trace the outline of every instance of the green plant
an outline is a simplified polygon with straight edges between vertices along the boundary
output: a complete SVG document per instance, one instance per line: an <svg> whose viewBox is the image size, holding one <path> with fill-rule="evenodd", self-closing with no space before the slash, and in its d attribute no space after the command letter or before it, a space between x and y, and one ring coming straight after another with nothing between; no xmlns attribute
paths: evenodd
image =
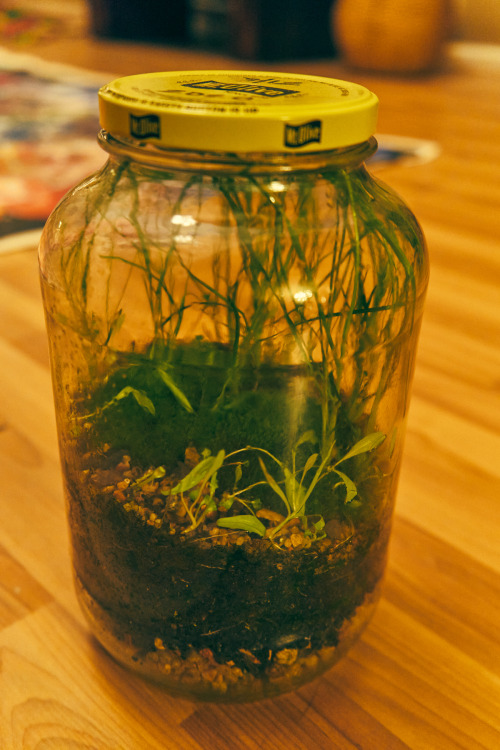
<svg viewBox="0 0 500 750"><path fill-rule="evenodd" d="M338 467L348 460L374 450L385 440L383 433L374 433L361 439L341 458L332 463L331 456L333 445L326 457L321 458L317 452L311 453L301 467L297 466L297 452L301 445L316 443L314 433L307 432L295 444L292 454L290 467L267 451L257 447L249 446L226 455L223 449L213 456L206 449L197 463L186 475L172 485L163 486L159 491L165 497L179 500L190 522L183 530L184 535L197 529L210 514L230 511L236 502L247 509L247 513L217 518L217 525L222 528L253 533L261 537L265 536L272 541L292 519L299 519L305 531L320 537L325 524L323 516L317 513L310 524L307 505L319 483L331 474L337 480L332 489L340 485L345 487L345 504L350 504L357 494L356 483ZM268 530L257 515L263 504L255 495L255 489L263 486L270 487L284 505L283 519ZM163 465L150 470L134 481L128 488L129 498L167 477ZM238 489L243 476L243 468L253 455L257 455L263 479ZM218 476L220 471L235 465L234 489L218 494L219 483ZM263 456L270 458L280 474L274 476L265 464Z"/></svg>
<svg viewBox="0 0 500 750"><path fill-rule="evenodd" d="M296 465L297 450L303 444L317 442L313 432L306 432L296 443L292 451L291 468L263 448L249 446L243 451L255 451L270 458L281 473L281 478L276 479L265 465L263 458L259 454L258 461L265 480L233 494L233 497L240 496L259 484L267 484L281 500L285 508L286 514L283 520L270 530L268 537L272 540L293 518L303 518L307 517L306 504L320 481L330 474L335 474L340 481L336 485L343 484L346 490L345 503L349 503L357 496L357 488L353 480L338 468L340 464L349 459L375 449L386 439L383 433L373 433L361 439L341 458L332 463L333 442L323 458L317 453L311 453L300 470ZM221 519L217 522L219 526L231 529L240 529L253 532L263 537L267 530L256 516L249 516L245 514ZM321 516L314 526L319 531L324 527L324 520ZM313 472L312 479L309 475Z"/></svg>
<svg viewBox="0 0 500 750"><path fill-rule="evenodd" d="M329 476L345 488L347 505L357 494L356 482L342 470L344 460L375 449L384 438L379 429L379 407L401 357L400 340L413 326L416 285L410 255L418 246L418 232L393 196L385 195L385 216L373 207L380 190L362 170L332 169L315 178L331 216L326 228L319 216L320 206L308 175L283 176L278 186L243 166L239 176L189 177L169 206L166 217L188 217L182 243L177 230L153 233L155 224L143 209L144 194L153 201L155 211L165 210L154 196L170 176L123 163L109 170L106 197L89 197L86 212L89 222L60 262L73 314L63 321L89 342L89 410L77 419L110 424L114 409L120 409L120 429L127 429L127 413L138 407L153 419L158 417L158 400L172 396L183 418L177 423L195 429L201 406L199 385L185 388L186 368L210 368L222 351L227 355L210 408L215 415L240 408L246 390L259 394L261 367L301 367L307 378L307 408L317 410L312 430L298 421L284 429L281 453L260 434L255 444L240 448L210 442L210 419L203 404L204 445L215 453L206 452L195 468L165 493L179 496L190 522L188 530L197 528L218 502L247 504L248 513L220 518L219 526L275 537L291 519L305 519L317 486ZM151 337L139 350L116 356L113 347L133 309L127 297L133 280L142 282L151 322ZM218 241L206 254L208 261L198 267L185 247L202 235L206 200L214 196L221 202ZM261 485L282 505L284 520L270 531L256 515L255 499L246 500ZM106 281L100 323L89 299L93 258L104 265ZM122 234L119 210L114 221L106 217L111 205L127 196L128 248L124 254L117 247ZM232 460L237 462L235 487L218 499L218 475ZM239 490L244 463L237 458L244 453L253 463L252 483ZM98 368L90 363L93 356L103 357L102 351L108 352L103 378L94 378ZM98 234L106 223L106 250L100 250ZM320 513L313 525L319 535L324 521ZM138 420L130 417L130 430L137 429Z"/></svg>
<svg viewBox="0 0 500 750"><path fill-rule="evenodd" d="M209 512L217 508L214 498L218 485L217 474L225 459L225 450L220 450L216 456L211 456L209 451L205 451L201 460L193 469L172 488L162 490L162 494L169 496L179 496L191 523L184 531L188 532L195 529Z"/></svg>
<svg viewBox="0 0 500 750"><path fill-rule="evenodd" d="M150 222L144 219L141 195L145 187L153 195L156 184L160 189L168 175L141 172L125 162L106 176L110 188L100 200L92 192L88 199L86 227L61 259L62 275L75 314L64 321L90 341L110 348L127 319L127 292L133 276L142 278L152 324L150 352L161 346L162 362L157 371L185 408L190 408L167 366L179 338L191 335L184 318L188 310L208 322L202 327L233 354L225 382L213 408L223 408L227 394L233 398L240 388L240 369L278 360L291 349L315 380L322 414L320 453L325 458L333 439L341 406L354 426L360 422L360 402L364 397L363 412L370 411L370 430L376 429L378 407L398 358L396 340L412 324L416 280L407 249L418 247L418 233L394 199L386 194L387 216L379 216L373 207L375 188L360 169L355 177L349 169L325 170L321 178L334 222L326 232L317 217L318 206L308 178L283 178L278 191L269 180L245 172L245 164L239 177L213 176L211 184L196 177L189 178L167 210L174 216L190 216L192 225L182 234L152 235ZM194 267L184 241L197 239L205 200L214 194L223 198L221 242L213 251L211 267L202 273ZM97 238L113 200L122 195L133 196L128 209L133 255L120 253L114 246L123 232L117 224L108 226L107 252L100 252ZM90 270L96 253L107 266L107 278L100 322L89 301ZM379 370L378 382L367 382L366 353L375 343L387 345L385 366ZM236 236L240 263L235 265L232 247ZM129 269L127 274L113 274L119 264ZM363 396L369 388L369 401Z"/></svg>

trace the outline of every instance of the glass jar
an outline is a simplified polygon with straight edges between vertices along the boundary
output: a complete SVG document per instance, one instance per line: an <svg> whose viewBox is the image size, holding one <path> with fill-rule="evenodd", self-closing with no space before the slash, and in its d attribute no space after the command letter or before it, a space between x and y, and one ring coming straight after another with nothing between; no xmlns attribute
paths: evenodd
<svg viewBox="0 0 500 750"><path fill-rule="evenodd" d="M424 240L416 220L400 198L368 174L363 161L375 151L376 97L361 86L341 81L286 74L206 71L133 76L119 79L100 91L101 121L100 145L110 154L106 166L66 195L48 220L40 246L41 279L51 353L55 398L77 594L95 636L118 661L160 682L173 693L208 700L254 700L296 688L326 670L344 654L369 621L381 591L428 269Z"/></svg>

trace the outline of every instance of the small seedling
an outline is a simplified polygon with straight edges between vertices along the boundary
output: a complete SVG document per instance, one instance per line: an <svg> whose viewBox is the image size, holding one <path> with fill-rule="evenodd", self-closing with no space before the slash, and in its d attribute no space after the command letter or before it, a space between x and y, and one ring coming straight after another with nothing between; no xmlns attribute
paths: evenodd
<svg viewBox="0 0 500 750"><path fill-rule="evenodd" d="M318 452L310 454L302 468L297 470L296 464L297 448L306 443L315 443L316 439L312 431L307 431L296 443L292 452L292 464L291 468L267 451L257 447L248 446L245 451L261 453L269 457L280 470L281 478L277 480L267 468L262 457L258 455L258 461L264 477L263 483L270 487L283 503L286 510L286 517L268 533L268 538L273 539L285 525L295 518L307 517L306 506L319 482L328 475L335 473L340 480L335 486L344 485L346 490L345 503L350 503L357 495L356 485L347 475L338 468L340 464L351 458L375 450L385 439L385 435L377 431L359 440L344 456L332 464L331 457L334 447L332 442L324 458L320 460ZM254 516L241 515L217 520L220 527L250 531L264 537L266 527ZM324 519L320 516L319 520L312 525L320 532L324 526ZM315 469L312 479L309 475ZM248 488L239 492L247 492Z"/></svg>

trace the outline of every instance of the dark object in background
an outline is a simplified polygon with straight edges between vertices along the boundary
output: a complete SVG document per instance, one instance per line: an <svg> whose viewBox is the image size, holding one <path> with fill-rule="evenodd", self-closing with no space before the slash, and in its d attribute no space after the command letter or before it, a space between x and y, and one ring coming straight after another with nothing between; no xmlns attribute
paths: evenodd
<svg viewBox="0 0 500 750"><path fill-rule="evenodd" d="M332 42L330 16L332 0L229 0L229 15L230 33L229 52L236 56L247 59L275 60L290 58L332 57L335 47Z"/></svg>
<svg viewBox="0 0 500 750"><path fill-rule="evenodd" d="M230 31L229 12L228 8L230 0L187 0L188 8L187 35L189 43L199 48L221 51L227 51L229 46L229 35Z"/></svg>
<svg viewBox="0 0 500 750"><path fill-rule="evenodd" d="M271 60L320 57L332 57L334 50L331 33L330 12L333 0L87 0L91 13L91 29L96 36L121 39L183 44L230 54L247 60Z"/></svg>
<svg viewBox="0 0 500 750"><path fill-rule="evenodd" d="M187 0L87 0L90 10L90 19L92 33L100 37L144 41L185 43L187 34Z"/></svg>

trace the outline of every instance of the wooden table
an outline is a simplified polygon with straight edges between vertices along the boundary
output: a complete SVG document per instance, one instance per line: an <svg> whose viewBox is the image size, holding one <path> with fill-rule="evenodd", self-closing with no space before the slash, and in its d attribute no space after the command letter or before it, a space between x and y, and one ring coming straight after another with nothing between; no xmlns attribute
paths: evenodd
<svg viewBox="0 0 500 750"><path fill-rule="evenodd" d="M496 750L500 743L500 65L456 58L434 76L406 80L349 72L331 60L277 65L284 69L355 79L373 89L381 98L380 132L434 139L441 145L441 156L426 165L385 167L382 177L404 196L424 226L431 252L432 273L416 371L407 440L383 599L369 628L344 661L320 679L290 695L251 705L217 706L174 699L121 669L93 643L76 602L71 582L69 548L60 476L48 359L34 248L0 256L0 747L4 750L144 750L157 749L222 750L306 748L381 750ZM35 51L43 57L119 74L178 68L242 66L238 61L185 51L80 39L47 42Z"/></svg>

